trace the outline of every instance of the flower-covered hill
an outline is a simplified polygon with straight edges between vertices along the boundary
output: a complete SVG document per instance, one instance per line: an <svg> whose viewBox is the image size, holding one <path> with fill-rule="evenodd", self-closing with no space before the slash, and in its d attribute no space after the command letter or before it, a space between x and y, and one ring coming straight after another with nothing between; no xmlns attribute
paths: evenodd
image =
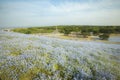
<svg viewBox="0 0 120 80"><path fill-rule="evenodd" d="M0 31L0 80L116 80L120 79L120 45L118 44L106 44L101 42L83 41L66 40L41 36L35 36L10 32L8 32Z"/></svg>

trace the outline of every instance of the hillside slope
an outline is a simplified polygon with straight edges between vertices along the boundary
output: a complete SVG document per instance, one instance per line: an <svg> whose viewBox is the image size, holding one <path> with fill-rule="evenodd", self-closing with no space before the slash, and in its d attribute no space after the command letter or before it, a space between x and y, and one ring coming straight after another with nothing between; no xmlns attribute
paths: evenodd
<svg viewBox="0 0 120 80"><path fill-rule="evenodd" d="M107 44L99 42L85 41L80 41L66 40L54 38L50 38L42 36L34 36L26 34L21 34L17 33L0 31L0 79L3 80L116 80L120 79L120 45L116 44Z"/></svg>

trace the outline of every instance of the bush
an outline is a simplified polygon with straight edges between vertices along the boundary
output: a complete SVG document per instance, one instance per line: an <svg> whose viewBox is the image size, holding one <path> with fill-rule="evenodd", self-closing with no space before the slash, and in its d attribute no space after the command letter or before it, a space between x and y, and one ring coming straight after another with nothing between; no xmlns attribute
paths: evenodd
<svg viewBox="0 0 120 80"><path fill-rule="evenodd" d="M63 30L64 34L65 35L67 35L72 31L66 28Z"/></svg>
<svg viewBox="0 0 120 80"><path fill-rule="evenodd" d="M25 34L31 34L31 31L26 31Z"/></svg>
<svg viewBox="0 0 120 80"><path fill-rule="evenodd" d="M105 34L99 35L99 38L102 40L108 40L109 38L109 34L103 33Z"/></svg>

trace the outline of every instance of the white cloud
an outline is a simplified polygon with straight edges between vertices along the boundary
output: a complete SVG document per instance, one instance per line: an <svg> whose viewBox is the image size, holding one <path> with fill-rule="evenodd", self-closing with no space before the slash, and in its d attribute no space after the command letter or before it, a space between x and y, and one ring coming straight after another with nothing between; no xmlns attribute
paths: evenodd
<svg viewBox="0 0 120 80"><path fill-rule="evenodd" d="M62 2L58 4L54 4L49 1L41 1L23 2L25 1L19 2L11 2L0 5L1 9L0 14L0 26L31 26L48 25L56 25L73 24L77 24L84 25L82 24L89 25L120 25L120 7L118 2L120 2L119 0L114 1L112 0L96 0L98 1L92 0L87 1L89 2L67 2L69 1Z"/></svg>

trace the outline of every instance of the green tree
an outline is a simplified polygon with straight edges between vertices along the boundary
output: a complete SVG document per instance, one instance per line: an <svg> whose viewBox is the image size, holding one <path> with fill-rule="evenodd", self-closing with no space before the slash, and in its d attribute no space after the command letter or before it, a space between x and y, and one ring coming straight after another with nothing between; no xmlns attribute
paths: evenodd
<svg viewBox="0 0 120 80"><path fill-rule="evenodd" d="M99 35L99 38L102 40L108 40L109 38L109 34L103 33L105 34Z"/></svg>

